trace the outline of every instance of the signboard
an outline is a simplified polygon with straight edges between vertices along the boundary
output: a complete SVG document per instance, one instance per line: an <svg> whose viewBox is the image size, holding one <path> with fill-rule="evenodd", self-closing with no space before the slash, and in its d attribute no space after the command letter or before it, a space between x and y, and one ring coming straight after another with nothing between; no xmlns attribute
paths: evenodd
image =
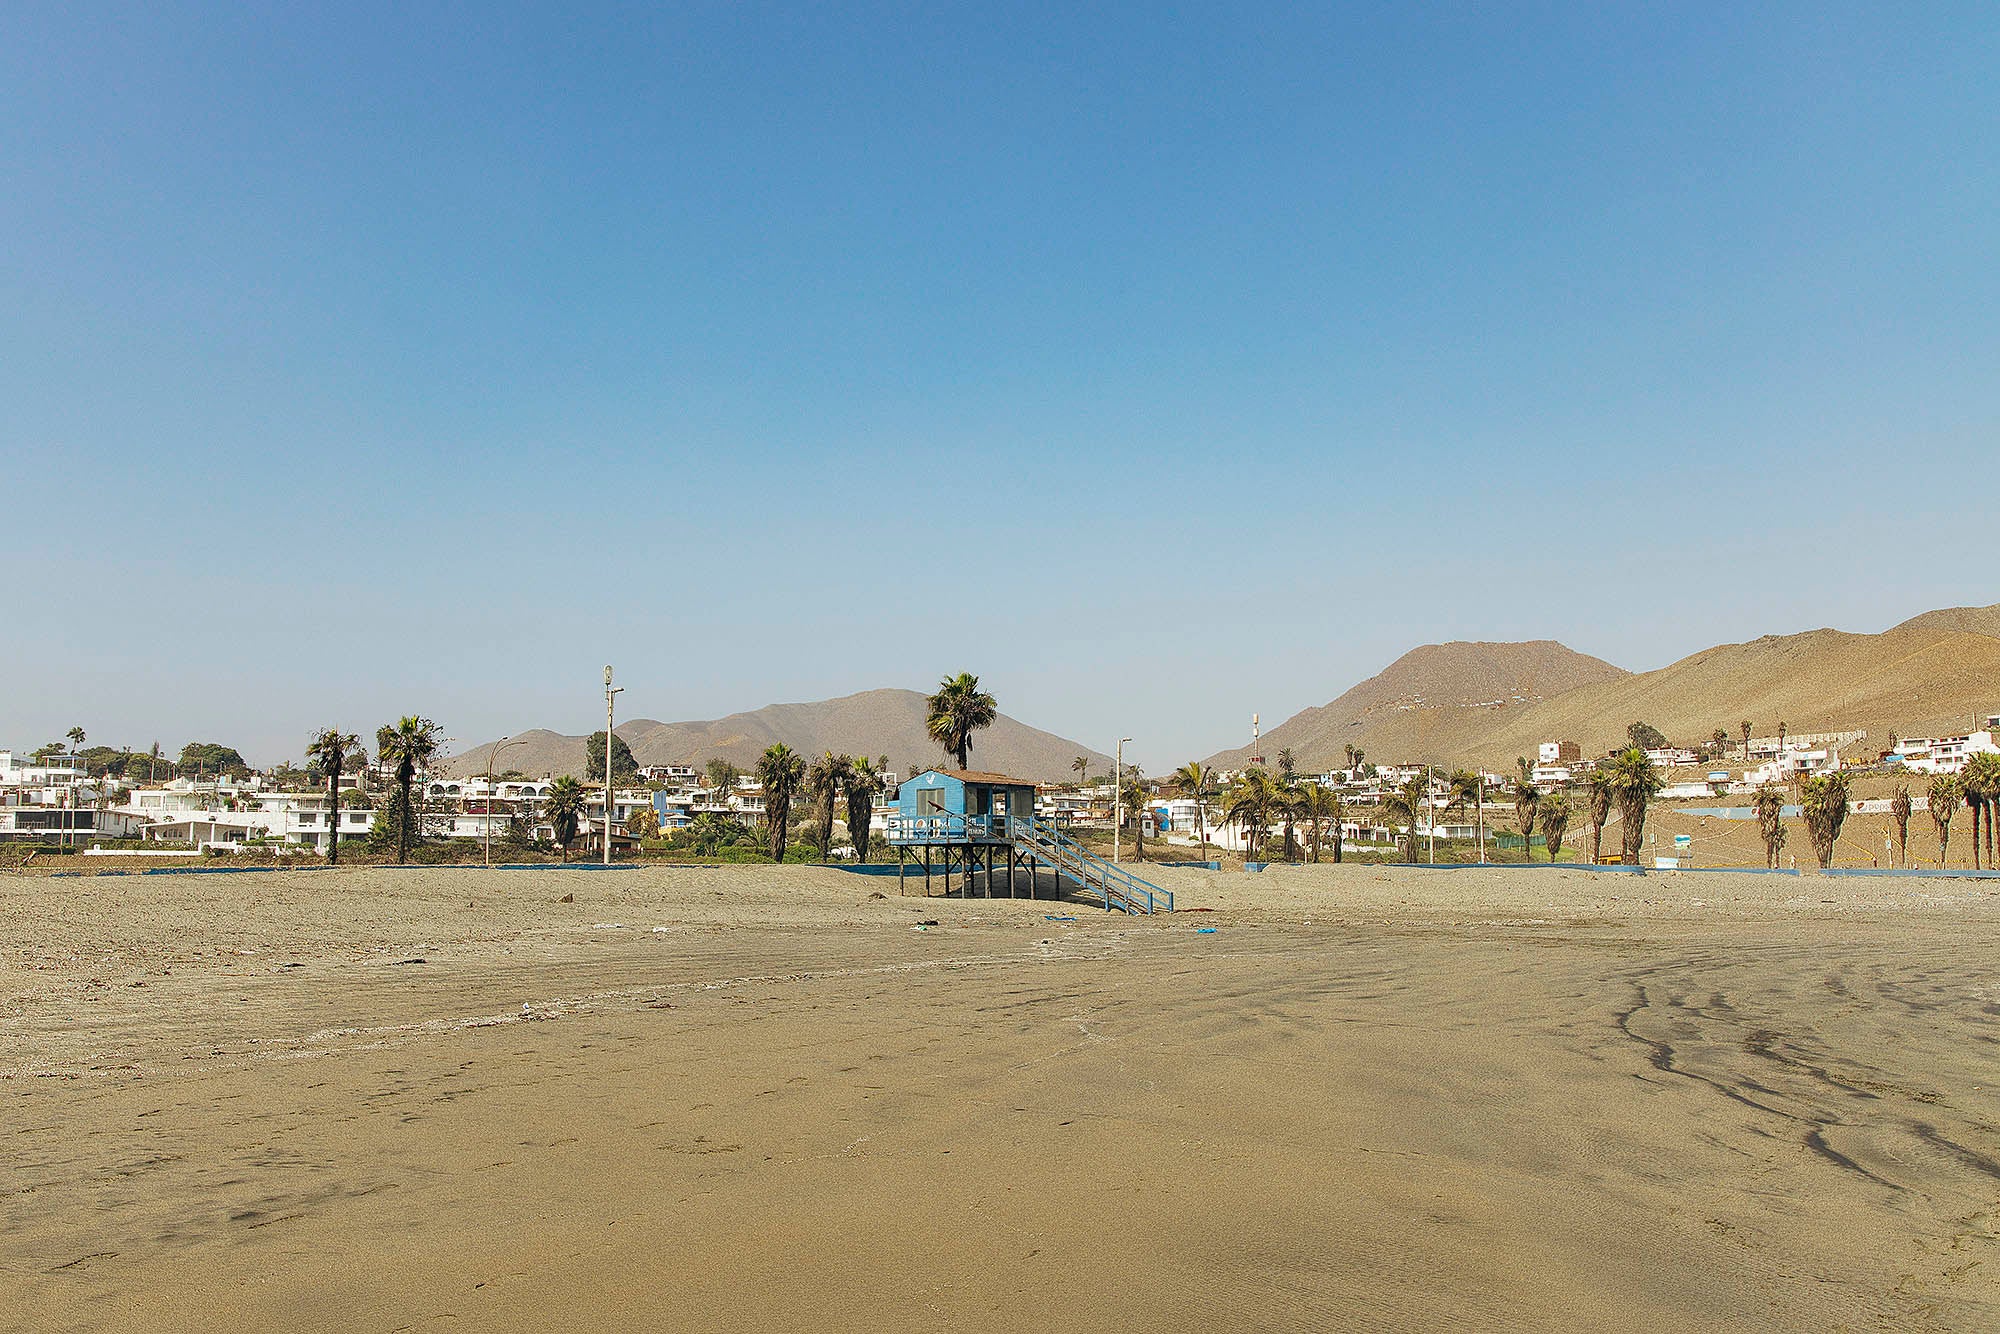
<svg viewBox="0 0 2000 1334"><path fill-rule="evenodd" d="M1692 842L1691 835L1683 834L1678 834L1674 836L1674 844L1676 848L1685 848L1691 846Z"/></svg>

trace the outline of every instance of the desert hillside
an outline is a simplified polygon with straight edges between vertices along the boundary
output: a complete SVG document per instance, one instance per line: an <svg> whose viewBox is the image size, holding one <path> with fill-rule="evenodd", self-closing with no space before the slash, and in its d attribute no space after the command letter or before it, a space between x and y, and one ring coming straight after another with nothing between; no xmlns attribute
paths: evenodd
<svg viewBox="0 0 2000 1334"><path fill-rule="evenodd" d="M779 741L808 757L827 751L889 757L891 767L902 772L914 762L933 765L943 757L926 732L927 696L913 690L879 689L824 701L780 704L715 720L671 723L638 718L617 727L641 765L682 763L699 765L716 756L748 768L767 747ZM971 756L973 766L1046 783L1071 779L1070 762L1080 754L1090 759L1093 769L1109 769L1112 759L1081 744L1029 726L1002 714L993 726L975 735ZM583 772L584 738L539 730L521 733L527 744L508 746L498 765L530 774ZM460 774L482 771L492 742L457 756L449 766Z"/></svg>
<svg viewBox="0 0 2000 1334"><path fill-rule="evenodd" d="M1824 629L1710 647L1653 672L1612 674L1534 699L1508 700L1477 708L1462 687L1456 698L1415 699L1416 691L1394 678L1412 655L1325 707L1304 711L1266 736L1266 756L1289 744L1302 767L1321 768L1342 764L1346 743L1363 748L1373 760L1410 759L1507 765L1543 740L1576 739L1587 754L1601 753L1620 741L1632 720L1648 721L1675 740L1694 744L1721 727L1733 735L1746 718L1762 736L1784 721L1793 733L1866 728L1871 746L1887 748L1889 735L1965 729L1984 713L2000 710L2000 606L1929 611L1878 635ZM1218 764L1240 763L1245 750L1216 756Z"/></svg>
<svg viewBox="0 0 2000 1334"><path fill-rule="evenodd" d="M1628 675L1623 669L1550 640L1516 643L1458 642L1420 646L1326 705L1305 710L1268 731L1260 748L1267 758L1289 746L1304 767L1325 768L1344 761L1344 745L1351 744L1376 752L1374 737L1418 719L1490 727L1498 715L1587 684L1620 680ZM1249 746L1217 754L1209 762L1225 767L1239 767L1251 757Z"/></svg>

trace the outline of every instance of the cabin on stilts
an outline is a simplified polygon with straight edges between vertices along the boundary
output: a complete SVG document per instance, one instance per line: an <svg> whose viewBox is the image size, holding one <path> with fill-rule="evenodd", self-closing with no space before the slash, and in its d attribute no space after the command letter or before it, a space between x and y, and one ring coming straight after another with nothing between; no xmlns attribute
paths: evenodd
<svg viewBox="0 0 2000 1334"><path fill-rule="evenodd" d="M1060 830L1035 818L1036 784L995 773L932 768L900 783L888 821L888 841L898 852L899 888L919 866L924 874L926 896L931 894L933 875L942 873L944 894L951 894L953 869L959 872L961 893L970 898L977 891L990 898L1004 890L1008 897L1036 897L1037 869L1050 872L1059 898L1065 877L1109 908L1138 914L1173 910L1173 895L1081 847Z"/></svg>

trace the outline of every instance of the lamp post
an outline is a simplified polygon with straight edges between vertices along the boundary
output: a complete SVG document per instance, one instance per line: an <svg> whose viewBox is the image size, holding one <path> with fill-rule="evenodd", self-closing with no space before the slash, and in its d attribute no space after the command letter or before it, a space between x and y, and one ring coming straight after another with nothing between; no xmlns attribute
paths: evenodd
<svg viewBox="0 0 2000 1334"><path fill-rule="evenodd" d="M615 697L622 689L613 686L613 668L608 664L604 669L604 678L607 718L605 749L605 764L603 862L608 867L612 861L612 823L613 811L612 762L614 730L614 709Z"/></svg>
<svg viewBox="0 0 2000 1334"><path fill-rule="evenodd" d="M1120 738L1117 744L1115 757L1114 780L1114 863L1119 862L1122 846L1122 746L1133 738Z"/></svg>
<svg viewBox="0 0 2000 1334"><path fill-rule="evenodd" d="M490 751L486 770L487 792L485 803L486 808L483 822L485 866L490 870L491 832L491 822L493 799L493 778L494 762L498 754L508 746L526 744L526 738L512 739L504 737Z"/></svg>

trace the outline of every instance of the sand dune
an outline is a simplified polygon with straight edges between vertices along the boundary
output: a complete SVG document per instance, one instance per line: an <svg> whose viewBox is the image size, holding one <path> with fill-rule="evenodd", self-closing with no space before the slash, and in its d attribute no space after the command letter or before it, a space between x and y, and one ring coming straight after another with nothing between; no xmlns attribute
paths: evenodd
<svg viewBox="0 0 2000 1334"><path fill-rule="evenodd" d="M1993 1328L2000 1311L2000 1131L1991 971L2000 888L1986 882L1331 868L1160 873L1198 913L1138 921L1043 903L895 898L895 884L802 867L542 872L394 871L98 879L0 878L1 1324L36 1330L159 1328L891 1328Z"/></svg>

